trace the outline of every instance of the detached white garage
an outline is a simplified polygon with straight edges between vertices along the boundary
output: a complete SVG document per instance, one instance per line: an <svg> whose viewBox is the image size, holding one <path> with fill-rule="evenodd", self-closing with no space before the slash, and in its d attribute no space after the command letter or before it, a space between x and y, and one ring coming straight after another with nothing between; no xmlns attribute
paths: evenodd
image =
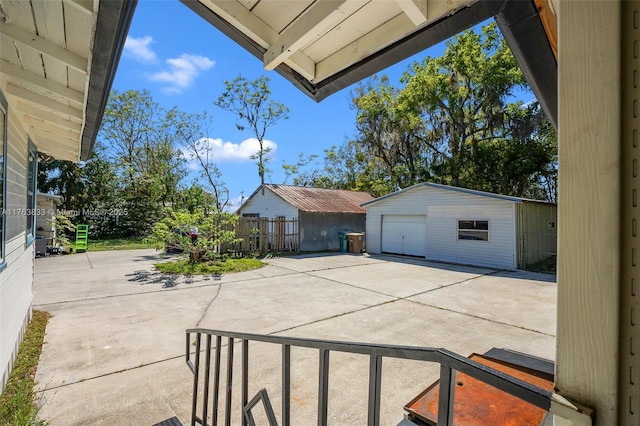
<svg viewBox="0 0 640 426"><path fill-rule="evenodd" d="M554 256L556 252L557 231L556 227L557 209L555 204L430 183L422 183L371 201L361 205L367 209L366 232L366 244L368 252L376 254L385 253L420 257L431 260L502 269L515 269Z"/></svg>

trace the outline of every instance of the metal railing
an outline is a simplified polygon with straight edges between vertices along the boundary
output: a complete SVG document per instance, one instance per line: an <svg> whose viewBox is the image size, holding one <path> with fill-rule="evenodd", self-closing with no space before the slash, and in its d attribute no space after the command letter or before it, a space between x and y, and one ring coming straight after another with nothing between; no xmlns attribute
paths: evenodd
<svg viewBox="0 0 640 426"><path fill-rule="evenodd" d="M327 426L330 352L337 352L366 355L370 356L368 395L368 426L378 426L380 422L382 359L389 358L440 363L440 387L438 407L438 425L452 425L455 378L456 372L460 372L579 425L592 425L589 410L571 403L558 395L447 350L437 348L400 346L308 339L213 330L195 328L186 331L186 363L194 374L191 418L190 425L217 425L220 399L221 350L223 337L227 339L227 358L225 396L225 426L231 425L234 349L236 340L241 341L241 373L242 425L255 425L250 409L262 401L270 425L278 425L266 391L262 389L250 402L248 393L249 375L249 341L260 342L282 346L282 410L281 425L290 426L291 402L291 347L299 347L319 350L317 425ZM213 393L211 401L211 423L208 423L209 395L211 375L212 345L215 349L213 355ZM202 395L198 392L201 378L203 379ZM198 403L202 396L201 411L198 417ZM203 353L202 335L207 336ZM201 377L202 363L204 363L204 377ZM191 348L195 340L195 352Z"/></svg>

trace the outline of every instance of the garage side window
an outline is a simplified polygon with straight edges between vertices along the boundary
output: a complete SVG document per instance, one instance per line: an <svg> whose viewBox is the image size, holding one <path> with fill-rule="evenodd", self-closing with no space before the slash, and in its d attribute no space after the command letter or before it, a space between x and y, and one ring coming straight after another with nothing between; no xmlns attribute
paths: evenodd
<svg viewBox="0 0 640 426"><path fill-rule="evenodd" d="M458 240L466 240L485 241L489 241L489 221L467 220L458 220Z"/></svg>

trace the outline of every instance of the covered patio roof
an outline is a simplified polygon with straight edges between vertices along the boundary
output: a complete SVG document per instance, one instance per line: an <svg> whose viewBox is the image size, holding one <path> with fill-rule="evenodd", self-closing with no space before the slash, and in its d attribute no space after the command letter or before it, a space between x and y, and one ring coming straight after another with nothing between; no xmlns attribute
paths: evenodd
<svg viewBox="0 0 640 426"><path fill-rule="evenodd" d="M550 0L298 0L181 0L186 5L261 60L265 69L277 71L314 100L319 101L344 88L455 35L489 18L494 17L549 118L555 125L557 116L557 66L555 50L555 11Z"/></svg>
<svg viewBox="0 0 640 426"><path fill-rule="evenodd" d="M92 1L88 0L53 0L41 1L19 0L0 0L0 87L8 100L10 110L14 112L38 150L59 159L76 161L88 159L97 134L116 69L137 0Z"/></svg>

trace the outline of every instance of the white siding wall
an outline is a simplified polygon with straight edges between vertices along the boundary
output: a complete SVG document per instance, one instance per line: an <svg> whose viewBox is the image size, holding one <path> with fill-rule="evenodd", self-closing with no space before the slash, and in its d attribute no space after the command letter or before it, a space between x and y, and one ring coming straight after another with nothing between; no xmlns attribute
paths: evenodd
<svg viewBox="0 0 640 426"><path fill-rule="evenodd" d="M0 373L2 377L0 384L2 390L7 380L27 323L30 319L31 311L33 277L34 267L34 245L26 246L25 230L26 226L26 219L24 215L8 215L6 219L6 227L5 234L7 238L5 253L6 268L0 272ZM7 208L26 209L26 173L27 151L27 136L23 129L17 124L14 112L9 104L8 116L9 122L8 130L7 169Z"/></svg>
<svg viewBox="0 0 640 426"><path fill-rule="evenodd" d="M259 214L261 218L271 218L275 219L279 216L285 216L285 220L298 219L298 210L293 206L285 201L270 190L265 187L263 195L262 189L258 191L253 198L249 200L239 212L240 216L244 214Z"/></svg>
<svg viewBox="0 0 640 426"><path fill-rule="evenodd" d="M366 242L368 251L375 254L381 252L381 224L383 215L427 215L427 245L425 259L513 270L516 266L515 251L515 225L514 202L464 193L457 191L432 188L424 186L389 198L367 207ZM457 239L457 222L459 220L489 220L489 242Z"/></svg>

